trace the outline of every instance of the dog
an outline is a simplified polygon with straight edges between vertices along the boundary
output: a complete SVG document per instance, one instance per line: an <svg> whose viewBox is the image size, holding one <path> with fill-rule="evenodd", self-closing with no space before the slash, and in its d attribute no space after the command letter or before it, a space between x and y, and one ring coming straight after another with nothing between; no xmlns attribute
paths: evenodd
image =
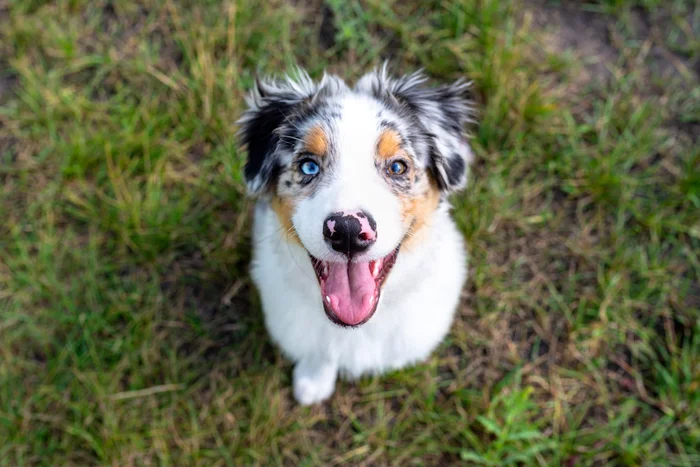
<svg viewBox="0 0 700 467"><path fill-rule="evenodd" d="M430 86L423 71L393 78L385 65L361 77L352 87L336 75L326 74L316 83L301 69L285 77L258 79L246 99L248 106L238 123L241 144L247 151L244 173L249 193L258 199L254 208L252 278L260 294L266 327L272 339L293 362L293 394L300 405L322 402L333 394L338 376L348 379L397 369L425 360L449 331L467 274L467 254L463 238L451 217L448 195L465 187L472 155L464 125L472 121L472 106L468 96L469 83L461 80L449 85Z"/></svg>

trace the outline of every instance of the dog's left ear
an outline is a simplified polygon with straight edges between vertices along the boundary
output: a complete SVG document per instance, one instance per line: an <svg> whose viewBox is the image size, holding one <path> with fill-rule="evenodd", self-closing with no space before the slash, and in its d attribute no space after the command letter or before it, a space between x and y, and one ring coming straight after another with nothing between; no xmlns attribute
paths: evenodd
<svg viewBox="0 0 700 467"><path fill-rule="evenodd" d="M429 106L423 110L421 118L424 125L432 133L433 147L433 152L431 156L432 169L441 189L448 192L460 190L467 186L468 168L473 159L473 154L467 140L465 125L471 121L472 108L467 97L468 83L459 81L449 85L441 86L432 90L427 97L435 102L435 107Z"/></svg>
<svg viewBox="0 0 700 467"><path fill-rule="evenodd" d="M303 103L311 99L318 89L309 76L301 70L297 70L296 76L288 77L284 80L266 80L256 79L256 84L245 99L249 107L238 121L240 126L239 135L242 146L246 146L248 154L244 170L244 174L248 187L249 192L254 195L262 193L271 188L280 168L278 149L279 137L278 130L284 123L288 116L292 115Z"/></svg>
<svg viewBox="0 0 700 467"><path fill-rule="evenodd" d="M468 173L467 169L473 158L466 136L465 124L471 122L472 110L468 96L469 83L460 80L452 84L433 87L426 86L427 79L419 72L397 80L392 83L391 92L398 100L414 111L429 135L431 142L430 166L439 188L447 193L459 190L466 186Z"/></svg>
<svg viewBox="0 0 700 467"><path fill-rule="evenodd" d="M467 182L468 167L474 157L467 141L465 125L472 121L473 110L468 95L469 83L461 80L449 85L430 87L427 83L428 79L421 71L398 78L390 78L386 66L362 78L358 83L358 87L368 89L376 95L388 95L406 111L416 116L427 134L430 147L430 168L440 189L445 194L464 188Z"/></svg>

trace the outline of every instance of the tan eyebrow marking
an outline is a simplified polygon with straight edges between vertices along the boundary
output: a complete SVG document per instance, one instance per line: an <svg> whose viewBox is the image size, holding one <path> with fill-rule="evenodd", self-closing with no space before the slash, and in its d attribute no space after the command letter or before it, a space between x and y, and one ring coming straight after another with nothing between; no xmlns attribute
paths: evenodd
<svg viewBox="0 0 700 467"><path fill-rule="evenodd" d="M315 126L309 131L304 140L306 150L317 156L322 157L328 152L328 141L325 131L319 126Z"/></svg>
<svg viewBox="0 0 700 467"><path fill-rule="evenodd" d="M401 149L401 138L397 131L391 129L383 131L378 140L377 145L377 154L381 159L386 160L395 156Z"/></svg>

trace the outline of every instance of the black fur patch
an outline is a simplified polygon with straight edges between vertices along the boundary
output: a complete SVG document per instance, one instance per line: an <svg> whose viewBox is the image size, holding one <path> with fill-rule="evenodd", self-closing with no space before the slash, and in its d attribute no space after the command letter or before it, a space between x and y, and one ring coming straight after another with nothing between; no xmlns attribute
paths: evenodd
<svg viewBox="0 0 700 467"><path fill-rule="evenodd" d="M447 181L443 179L438 169L438 168L442 163L442 156L434 145L435 144L430 144L429 154L430 160L429 169L438 187L441 191L446 190L448 187Z"/></svg>
<svg viewBox="0 0 700 467"><path fill-rule="evenodd" d="M244 169L245 178L249 182L259 176L268 182L272 181L276 166L268 161L268 155L274 151L279 141L279 135L274 131L280 126L294 106L287 101L274 99L268 102L261 108L256 111L252 118L245 122L242 128L242 143L247 146L248 157Z"/></svg>
<svg viewBox="0 0 700 467"><path fill-rule="evenodd" d="M446 160L445 169L448 180L451 185L459 185L464 177L466 172L466 165L464 160L458 153L454 153Z"/></svg>

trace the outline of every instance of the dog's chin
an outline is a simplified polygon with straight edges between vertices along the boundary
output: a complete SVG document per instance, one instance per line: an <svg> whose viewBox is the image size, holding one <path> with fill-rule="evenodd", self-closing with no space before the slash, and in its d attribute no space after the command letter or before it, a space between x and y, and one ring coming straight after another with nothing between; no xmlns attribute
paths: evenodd
<svg viewBox="0 0 700 467"><path fill-rule="evenodd" d="M322 302L327 316L331 321L341 326L350 327L360 326L370 320L376 310L384 283L394 265L400 249L400 244L388 255L380 259L369 261L358 261L332 262L319 260L309 253L315 273L319 282Z"/></svg>

